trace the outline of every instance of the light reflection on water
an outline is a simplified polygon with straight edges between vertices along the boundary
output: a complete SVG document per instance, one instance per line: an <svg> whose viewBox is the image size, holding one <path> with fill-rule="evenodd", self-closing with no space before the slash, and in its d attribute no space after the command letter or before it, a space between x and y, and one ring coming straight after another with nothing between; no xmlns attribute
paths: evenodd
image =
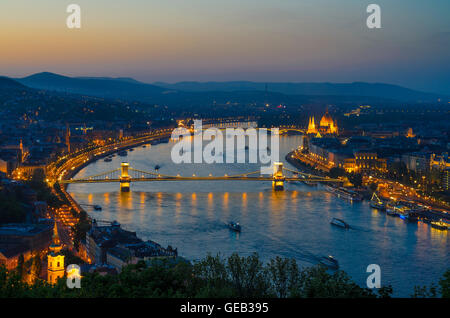
<svg viewBox="0 0 450 318"><path fill-rule="evenodd" d="M308 266L317 263L318 257L331 254L338 259L342 269L349 273L359 284L364 285L367 275L365 271L368 265L373 263L381 265L383 284L392 284L397 296L409 296L413 291L413 286L435 283L448 266L450 260L448 244L449 234L435 229L424 223L408 224L398 218L393 218L370 208L367 202L351 204L328 193L321 186L314 188L299 184L286 184L286 191L273 193L270 182L233 181L193 182L152 182L131 184L131 193L119 193L119 184L70 184L69 191L79 203L98 204L104 208L101 212L89 211L91 216L103 220L117 220L124 228L135 231L144 239L151 239L165 245L171 245L178 248L181 255L189 259L203 258L207 252L228 255L235 251L247 256L256 251L265 260L277 255L296 258L300 264ZM80 171L79 176L93 175L119 167L121 161L128 161L133 168L150 171L157 164L161 166L159 173L171 175L215 175L234 174L258 170L260 166L248 164L203 165L199 164L177 165L167 161L170 156L170 143L146 148L137 148L125 158L116 156L110 163L99 160ZM282 137L280 144L280 153L284 155L299 143L299 137ZM354 228L347 231L332 226L328 223L334 217L345 219ZM242 233L238 235L228 230L225 225L230 219L242 224Z"/></svg>

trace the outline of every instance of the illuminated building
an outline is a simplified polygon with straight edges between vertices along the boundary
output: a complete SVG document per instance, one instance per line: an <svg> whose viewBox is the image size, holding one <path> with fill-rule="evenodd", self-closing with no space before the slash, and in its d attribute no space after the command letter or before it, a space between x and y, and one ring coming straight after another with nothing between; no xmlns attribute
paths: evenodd
<svg viewBox="0 0 450 318"><path fill-rule="evenodd" d="M336 134L338 133L338 129L337 124L332 118L329 114L327 109L327 111L323 116L320 121L319 131L328 134Z"/></svg>
<svg viewBox="0 0 450 318"><path fill-rule="evenodd" d="M308 128L307 130L307 134L317 134L318 131L317 130L315 126L314 117L310 117L309 120Z"/></svg>
<svg viewBox="0 0 450 318"><path fill-rule="evenodd" d="M355 160L355 170L358 171L366 171L366 172L375 170L384 171L387 169L387 163L386 159L378 158L377 153L371 152L356 152L355 154L354 152Z"/></svg>
<svg viewBox="0 0 450 318"><path fill-rule="evenodd" d="M59 278L63 277L65 273L64 260L64 255L60 254L62 247L58 233L56 221L55 222L53 232L53 241L49 248L48 258L47 281L51 284L55 284Z"/></svg>
<svg viewBox="0 0 450 318"><path fill-rule="evenodd" d="M406 135L407 138L414 138L416 136L413 132L413 129L412 128L408 128Z"/></svg>
<svg viewBox="0 0 450 318"><path fill-rule="evenodd" d="M307 134L315 134L318 138L322 135L329 134L338 134L338 128L337 124L332 118L329 114L327 109L327 111L322 117L319 123L319 127L316 126L314 116L310 117L307 130Z"/></svg>
<svg viewBox="0 0 450 318"><path fill-rule="evenodd" d="M330 169L334 167L344 169L348 172L354 173L352 172L364 173L372 171L386 171L387 167L387 160L383 158L379 158L377 152L369 149L364 151L359 149L363 149L364 140L359 140L356 138L351 139L345 143L341 143L336 137L326 137L324 138L312 138L309 144L309 155L312 160L320 164L325 168Z"/></svg>
<svg viewBox="0 0 450 318"><path fill-rule="evenodd" d="M51 242L52 226L48 224L29 224L25 223L21 224L12 223L0 225L0 266L4 265L9 271L17 267L20 255L23 255L25 262L34 256L46 251Z"/></svg>
<svg viewBox="0 0 450 318"><path fill-rule="evenodd" d="M445 189L443 190L449 191L450 189L450 168L446 168L442 173L442 187Z"/></svg>

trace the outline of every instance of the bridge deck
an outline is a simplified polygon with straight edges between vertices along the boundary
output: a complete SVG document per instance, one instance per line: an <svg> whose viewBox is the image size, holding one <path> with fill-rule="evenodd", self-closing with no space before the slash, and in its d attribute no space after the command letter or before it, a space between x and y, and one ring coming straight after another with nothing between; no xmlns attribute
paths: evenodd
<svg viewBox="0 0 450 318"><path fill-rule="evenodd" d="M126 182L147 182L154 181L152 182L167 181L274 181L274 177L169 177L161 177L159 178L131 178L126 180ZM84 179L75 179L73 180L62 180L59 182L64 184L77 183L108 183L121 182L121 179L100 179L96 180ZM305 179L299 178L286 177L279 180L286 181L297 181L320 182L341 182L343 181L338 179L318 178L309 178Z"/></svg>

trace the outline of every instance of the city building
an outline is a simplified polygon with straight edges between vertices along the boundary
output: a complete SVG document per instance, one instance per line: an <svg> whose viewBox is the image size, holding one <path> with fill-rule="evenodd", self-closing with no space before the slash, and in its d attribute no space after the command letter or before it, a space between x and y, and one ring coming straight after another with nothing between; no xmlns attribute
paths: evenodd
<svg viewBox="0 0 450 318"><path fill-rule="evenodd" d="M450 189L450 168L446 168L442 173L442 186L445 191L449 191Z"/></svg>
<svg viewBox="0 0 450 318"><path fill-rule="evenodd" d="M330 169L334 167L344 169L348 172L361 172L363 173L373 171L385 171L387 167L387 160L384 158L379 158L378 152L374 150L370 137L354 137L341 141L334 137L327 137L325 138L312 138L309 143L309 155L313 160Z"/></svg>
<svg viewBox="0 0 450 318"><path fill-rule="evenodd" d="M47 250L51 242L52 234L52 225L48 224L25 224L6 224L0 226L0 264L5 265L7 269L13 269L17 266L20 255L23 255L25 262L33 256L41 253Z"/></svg>
<svg viewBox="0 0 450 318"><path fill-rule="evenodd" d="M140 260L146 260L152 258L158 258L175 257L178 255L177 250L169 246L165 248L153 241L143 241L136 236L136 233L122 229L119 223L115 221L107 225L99 225L99 222L94 220L90 231L86 235L86 250L88 259L93 263L98 264L106 264L114 267L119 273L123 266L129 264L135 264Z"/></svg>
<svg viewBox="0 0 450 318"><path fill-rule="evenodd" d="M432 152L412 152L414 153L410 153L404 154L402 156L402 160L405 164L408 170L415 171L413 172L419 173L423 173L428 172L431 168L431 163L433 159L434 155Z"/></svg>
<svg viewBox="0 0 450 318"><path fill-rule="evenodd" d="M49 248L49 252L47 256L47 265L48 263L47 272L47 281L51 284L55 284L59 278L63 277L65 273L64 255L61 252L62 246L59 237L57 227L57 222L54 223L53 232L52 243Z"/></svg>
<svg viewBox="0 0 450 318"><path fill-rule="evenodd" d="M307 134L314 134L319 136L327 134L338 134L338 127L336 121L332 119L327 110L325 114L322 117L319 123L319 126L316 126L315 120L314 116L310 117L307 130Z"/></svg>
<svg viewBox="0 0 450 318"><path fill-rule="evenodd" d="M333 120L331 116L329 114L327 109L326 112L322 117L320 121L319 132L322 132L326 134L337 134L338 132L338 128L337 123Z"/></svg>

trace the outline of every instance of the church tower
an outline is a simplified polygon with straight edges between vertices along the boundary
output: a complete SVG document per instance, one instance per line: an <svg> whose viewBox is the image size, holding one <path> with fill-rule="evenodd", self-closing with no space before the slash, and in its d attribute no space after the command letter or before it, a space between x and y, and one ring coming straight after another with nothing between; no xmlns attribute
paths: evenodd
<svg viewBox="0 0 450 318"><path fill-rule="evenodd" d="M307 134L316 134L317 132L317 130L315 124L314 117L310 117L309 120L308 128L307 130Z"/></svg>
<svg viewBox="0 0 450 318"><path fill-rule="evenodd" d="M57 224L55 220L53 232L53 241L49 248L48 258L47 279L48 283L53 284L57 282L58 278L63 277L65 273L64 260L64 256L60 252L62 248L58 233Z"/></svg>

